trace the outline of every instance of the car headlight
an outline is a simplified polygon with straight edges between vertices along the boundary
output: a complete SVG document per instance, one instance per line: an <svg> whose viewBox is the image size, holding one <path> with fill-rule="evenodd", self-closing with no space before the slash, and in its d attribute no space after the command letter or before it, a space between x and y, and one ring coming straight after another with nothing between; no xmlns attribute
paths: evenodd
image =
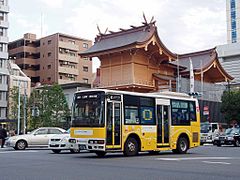
<svg viewBox="0 0 240 180"><path fill-rule="evenodd" d="M231 137L228 137L228 140L233 140L235 138Z"/></svg>
<svg viewBox="0 0 240 180"><path fill-rule="evenodd" d="M7 140L7 141L11 142L17 140L17 137L12 137Z"/></svg>

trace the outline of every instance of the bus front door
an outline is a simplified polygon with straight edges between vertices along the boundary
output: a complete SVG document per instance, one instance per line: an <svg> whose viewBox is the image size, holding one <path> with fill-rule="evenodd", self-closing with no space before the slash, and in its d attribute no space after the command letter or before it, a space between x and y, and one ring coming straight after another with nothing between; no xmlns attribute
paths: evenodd
<svg viewBox="0 0 240 180"><path fill-rule="evenodd" d="M121 119L122 121L121 112L121 104L120 102L108 101L107 104L107 116L106 131L107 129L106 136L106 148L107 150L114 149L120 149L121 147Z"/></svg>
<svg viewBox="0 0 240 180"><path fill-rule="evenodd" d="M159 104L157 104L157 148L171 147L170 146L169 142L170 128L169 130L170 124L169 117L170 101L164 100L165 103Z"/></svg>

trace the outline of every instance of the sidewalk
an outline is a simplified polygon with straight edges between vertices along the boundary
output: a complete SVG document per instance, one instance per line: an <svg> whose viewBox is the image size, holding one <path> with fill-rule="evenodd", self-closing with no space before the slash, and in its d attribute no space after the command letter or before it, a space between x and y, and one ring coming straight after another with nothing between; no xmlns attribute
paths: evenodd
<svg viewBox="0 0 240 180"><path fill-rule="evenodd" d="M13 148L12 147L8 147L4 146L4 148L0 148L0 151L6 151L13 150Z"/></svg>

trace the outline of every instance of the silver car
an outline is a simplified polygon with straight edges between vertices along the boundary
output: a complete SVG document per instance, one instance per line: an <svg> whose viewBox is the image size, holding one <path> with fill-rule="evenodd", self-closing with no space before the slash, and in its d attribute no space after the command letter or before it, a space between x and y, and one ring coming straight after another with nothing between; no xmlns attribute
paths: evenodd
<svg viewBox="0 0 240 180"><path fill-rule="evenodd" d="M58 134L63 134L67 131L63 129L55 127L42 127L35 130L28 134L22 135L13 136L9 138L6 142L6 146L11 147L12 147L16 150L24 150L25 148L36 147L48 147L48 143L50 138Z"/></svg>
<svg viewBox="0 0 240 180"><path fill-rule="evenodd" d="M52 150L55 153L59 153L63 150L70 150L71 153L75 153L80 152L78 145L76 142L76 139L72 138L70 138L70 130L69 130L65 132L67 133L56 135L50 138L49 143L49 144L48 148Z"/></svg>

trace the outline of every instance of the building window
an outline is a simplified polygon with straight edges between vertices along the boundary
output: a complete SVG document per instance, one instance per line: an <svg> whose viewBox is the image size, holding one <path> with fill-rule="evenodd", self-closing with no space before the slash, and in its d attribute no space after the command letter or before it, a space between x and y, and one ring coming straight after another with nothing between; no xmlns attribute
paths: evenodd
<svg viewBox="0 0 240 180"><path fill-rule="evenodd" d="M0 101L3 100L3 92L0 91Z"/></svg>
<svg viewBox="0 0 240 180"><path fill-rule="evenodd" d="M48 65L48 69L51 69L51 65Z"/></svg>
<svg viewBox="0 0 240 180"><path fill-rule="evenodd" d="M48 57L52 56L51 55L51 52L48 52Z"/></svg>
<svg viewBox="0 0 240 180"><path fill-rule="evenodd" d="M83 57L83 60L87 60L86 61L90 59L87 57Z"/></svg>
<svg viewBox="0 0 240 180"><path fill-rule="evenodd" d="M51 77L48 77L47 80L50 81L51 81Z"/></svg>
<svg viewBox="0 0 240 180"><path fill-rule="evenodd" d="M62 78L61 74L59 78L62 79Z"/></svg>
<svg viewBox="0 0 240 180"><path fill-rule="evenodd" d="M3 66L3 61L4 60L0 59L0 68L4 67Z"/></svg>
<svg viewBox="0 0 240 180"><path fill-rule="evenodd" d="M0 12L0 20L3 21L4 21L4 13Z"/></svg>
<svg viewBox="0 0 240 180"><path fill-rule="evenodd" d="M1 42L0 45L0 50L2 53L4 49L3 45L4 46Z"/></svg>
<svg viewBox="0 0 240 180"><path fill-rule="evenodd" d="M0 0L0 5L4 5L4 0Z"/></svg>
<svg viewBox="0 0 240 180"><path fill-rule="evenodd" d="M83 83L89 84L88 83L88 79L87 78L83 78Z"/></svg>
<svg viewBox="0 0 240 180"><path fill-rule="evenodd" d="M48 45L52 44L51 43L51 40L48 40Z"/></svg>
<svg viewBox="0 0 240 180"><path fill-rule="evenodd" d="M2 28L0 28L0 36L3 36L4 34L4 29Z"/></svg>
<svg viewBox="0 0 240 180"><path fill-rule="evenodd" d="M64 50L61 48L59 48L59 53L63 54Z"/></svg>
<svg viewBox="0 0 240 180"><path fill-rule="evenodd" d="M87 43L83 43L83 48L88 48L88 44Z"/></svg>
<svg viewBox="0 0 240 180"><path fill-rule="evenodd" d="M83 70L84 72L88 72L88 67L84 66L83 65Z"/></svg>
<svg viewBox="0 0 240 180"><path fill-rule="evenodd" d="M75 44L75 41L74 40L70 40L68 41L72 44Z"/></svg>
<svg viewBox="0 0 240 180"><path fill-rule="evenodd" d="M70 56L76 56L76 54L72 52L69 52Z"/></svg>

